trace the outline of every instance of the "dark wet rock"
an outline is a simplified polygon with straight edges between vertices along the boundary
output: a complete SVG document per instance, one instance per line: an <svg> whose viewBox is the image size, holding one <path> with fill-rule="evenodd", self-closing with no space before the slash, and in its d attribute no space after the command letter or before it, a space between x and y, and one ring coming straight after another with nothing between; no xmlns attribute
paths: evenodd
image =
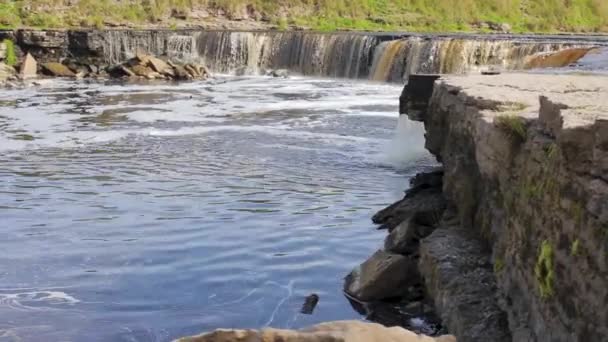
<svg viewBox="0 0 608 342"><path fill-rule="evenodd" d="M406 220L417 214L419 218L428 221L437 221L441 218L442 214L446 207L447 203L442 193L441 188L421 186L408 192L404 199L380 211L372 217L374 223L381 225L381 228L392 230Z"/></svg>
<svg viewBox="0 0 608 342"><path fill-rule="evenodd" d="M51 76L60 77L75 77L76 75L72 70L65 65L55 62L49 62L47 63L42 63L41 66L44 73Z"/></svg>
<svg viewBox="0 0 608 342"><path fill-rule="evenodd" d="M108 68L108 74L112 77L118 78L123 77L132 77L136 76L135 73L128 68L124 66L119 64Z"/></svg>
<svg viewBox="0 0 608 342"><path fill-rule="evenodd" d="M434 218L425 216L424 213L417 213L400 224L390 232L385 241L384 247L388 252L406 255L410 255L414 254L418 251L420 240L428 236L434 231L436 222L430 222L429 219L434 220Z"/></svg>
<svg viewBox="0 0 608 342"><path fill-rule="evenodd" d="M438 229L422 241L420 252L420 271L444 324L462 341L469 342L484 342L488 341L505 342L511 341L507 316L498 306L496 284L489 252L480 241L463 230L456 227Z"/></svg>
<svg viewBox="0 0 608 342"><path fill-rule="evenodd" d="M408 287L418 281L418 275L416 262L405 256L397 254L393 254L380 250L362 264L353 270L345 279L344 291L360 301L374 301L405 296Z"/></svg>
<svg viewBox="0 0 608 342"><path fill-rule="evenodd" d="M305 302L302 307L300 311L303 314L312 315L319 301L319 296L316 294L312 294L307 297L306 296Z"/></svg>
<svg viewBox="0 0 608 342"><path fill-rule="evenodd" d="M425 189L430 188L434 188L441 189L443 184L443 180L444 172L442 168L438 168L431 171L419 173L414 176L410 181L410 189L406 192L411 194L417 190Z"/></svg>
<svg viewBox="0 0 608 342"><path fill-rule="evenodd" d="M37 70L38 64L36 60L32 55L28 53L25 57L21 65L20 71L19 73L19 77L23 79L34 78L37 76Z"/></svg>

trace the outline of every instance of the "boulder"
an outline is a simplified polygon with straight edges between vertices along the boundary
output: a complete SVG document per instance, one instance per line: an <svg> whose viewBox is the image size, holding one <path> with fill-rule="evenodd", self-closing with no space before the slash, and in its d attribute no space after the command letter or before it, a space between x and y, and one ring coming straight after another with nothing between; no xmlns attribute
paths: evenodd
<svg viewBox="0 0 608 342"><path fill-rule="evenodd" d="M115 77L132 77L136 76L135 73L128 68L123 65L119 64L108 68L107 71L110 76Z"/></svg>
<svg viewBox="0 0 608 342"><path fill-rule="evenodd" d="M419 280L416 262L405 256L394 254L379 250L375 254L362 264L354 269L345 279L344 289L347 294L361 301L367 302L395 298L405 295L409 286L419 282Z"/></svg>
<svg viewBox="0 0 608 342"><path fill-rule="evenodd" d="M34 58L30 53L28 53L25 58L21 66L19 74L19 77L23 79L34 78L36 77L37 73L37 62Z"/></svg>
<svg viewBox="0 0 608 342"><path fill-rule="evenodd" d="M51 75L49 76L62 77L75 77L76 75L72 70L65 65L55 62L51 62L47 63L44 63L41 65L45 73Z"/></svg>
<svg viewBox="0 0 608 342"><path fill-rule="evenodd" d="M419 247L420 240L428 236L433 232L435 228L432 222L425 222L427 218L420 214L421 215L415 215L411 218L403 222L390 232L385 241L385 249L390 252L399 254L410 255L416 253Z"/></svg>
<svg viewBox="0 0 608 342"><path fill-rule="evenodd" d="M148 66L152 68L155 71L162 74L162 73L171 68L166 62L158 58L154 57L150 57L148 61Z"/></svg>
<svg viewBox="0 0 608 342"><path fill-rule="evenodd" d="M142 65L136 65L131 67L131 70L135 75L148 78L149 75L153 73L155 73L152 69L146 66Z"/></svg>
<svg viewBox="0 0 608 342"><path fill-rule="evenodd" d="M184 66L181 66L177 65L173 68L174 70L174 74L175 74L174 78L178 80L191 80L192 78L191 74L186 70Z"/></svg>
<svg viewBox="0 0 608 342"><path fill-rule="evenodd" d="M320 324L309 328L296 331L290 330L267 329L259 331L253 330L221 330L196 336L181 338L175 342L235 342L239 341L247 342L367 342L456 342L456 338L450 335L441 336L436 338L420 335L400 327L394 327L388 328L376 323L367 323L359 321L339 321Z"/></svg>
<svg viewBox="0 0 608 342"><path fill-rule="evenodd" d="M184 65L184 68L194 79L202 77L201 76L201 74L199 70L195 65L191 64L188 64Z"/></svg>
<svg viewBox="0 0 608 342"><path fill-rule="evenodd" d="M402 223L415 215L421 215L430 219L434 218L437 220L442 217L443 212L446 208L447 204L440 187L427 187L426 185L413 188L409 190L403 200L399 201L375 214L372 219L374 223L381 224L381 228L385 228L391 231Z"/></svg>

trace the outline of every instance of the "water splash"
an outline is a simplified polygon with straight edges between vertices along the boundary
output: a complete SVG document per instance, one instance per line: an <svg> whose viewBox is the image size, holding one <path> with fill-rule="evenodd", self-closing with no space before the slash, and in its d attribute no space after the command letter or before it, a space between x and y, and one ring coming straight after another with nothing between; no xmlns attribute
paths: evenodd
<svg viewBox="0 0 608 342"><path fill-rule="evenodd" d="M388 165L398 169L402 169L409 165L414 161L426 155L424 148L424 130L415 126L420 126L420 123L409 120L406 115L400 115L398 121L394 136L391 142L387 145L384 157L385 158L384 162Z"/></svg>

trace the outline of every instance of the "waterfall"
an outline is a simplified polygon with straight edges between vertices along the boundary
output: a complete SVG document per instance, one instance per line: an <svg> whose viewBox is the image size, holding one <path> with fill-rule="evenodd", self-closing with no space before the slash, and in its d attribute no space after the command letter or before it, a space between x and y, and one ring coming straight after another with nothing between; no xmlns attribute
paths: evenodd
<svg viewBox="0 0 608 342"><path fill-rule="evenodd" d="M192 61L204 63L215 73L233 73L242 68L248 72L256 73L266 69L287 69L295 73L312 76L368 79L376 81L403 82L410 73L461 73L474 72L491 67L509 70L525 69L533 59L540 55L571 47L590 47L592 43L575 44L571 41L518 39L501 39L481 37L463 38L410 36L401 38L393 36L355 33L273 32L248 32L184 30L180 31L161 30L157 31L104 31L103 55L108 62L116 63L134 56L138 52L149 53L183 61Z"/></svg>
<svg viewBox="0 0 608 342"><path fill-rule="evenodd" d="M196 41L193 36L183 35L175 35L169 37L167 41L167 49L166 53L168 57L172 60L178 60L176 61L186 62L194 60L197 56Z"/></svg>

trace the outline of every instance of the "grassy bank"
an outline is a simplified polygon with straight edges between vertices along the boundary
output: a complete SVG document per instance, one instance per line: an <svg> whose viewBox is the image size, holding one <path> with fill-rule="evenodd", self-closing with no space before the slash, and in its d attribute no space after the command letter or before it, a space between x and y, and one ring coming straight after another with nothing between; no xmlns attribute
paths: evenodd
<svg viewBox="0 0 608 342"><path fill-rule="evenodd" d="M608 32L608 0L214 0L76 0L72 0L70 6L68 0L0 0L0 27L11 28L23 26L48 28L59 27L102 27L109 22L129 23L139 25L164 23L168 26L180 24L184 22L170 17L172 13L188 14L203 11L215 16L230 18L239 18L246 14L249 5L249 14L256 12L259 19L263 17L281 28L291 25L307 26L313 29L328 31L342 29L373 30L442 31L461 31L488 30L479 22L508 23L514 32Z"/></svg>

